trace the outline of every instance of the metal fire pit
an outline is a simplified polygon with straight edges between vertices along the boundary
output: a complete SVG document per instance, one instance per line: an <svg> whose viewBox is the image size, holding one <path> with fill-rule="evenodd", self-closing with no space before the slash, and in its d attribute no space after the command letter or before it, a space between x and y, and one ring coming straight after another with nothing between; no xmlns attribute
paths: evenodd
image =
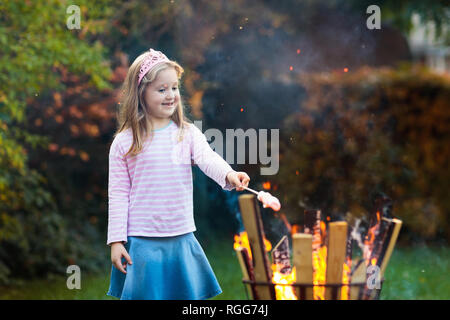
<svg viewBox="0 0 450 320"><path fill-rule="evenodd" d="M353 300L379 300L380 295L382 286L384 281L384 277L380 281L380 289L368 289L365 282L363 283L336 284L301 284L297 283L291 284L277 284L270 282L254 281L250 280L242 279L246 294L248 300L251 300L248 292L247 285L251 286L253 297L256 297L256 293L255 286L263 286L270 287L273 292L275 292L275 286L289 286L300 289L300 295L299 300L305 300L306 292L307 288L323 287L327 288L331 288L331 300L337 300L338 296L338 292L345 286L350 288L355 287L359 288L357 299Z"/></svg>

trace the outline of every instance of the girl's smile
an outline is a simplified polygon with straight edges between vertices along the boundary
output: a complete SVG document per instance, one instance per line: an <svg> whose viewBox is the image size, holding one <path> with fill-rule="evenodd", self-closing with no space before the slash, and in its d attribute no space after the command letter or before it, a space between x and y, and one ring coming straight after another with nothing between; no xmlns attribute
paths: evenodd
<svg viewBox="0 0 450 320"><path fill-rule="evenodd" d="M174 108L175 107L175 103L174 102L170 102L168 103L163 103L163 107L164 106L168 108Z"/></svg>

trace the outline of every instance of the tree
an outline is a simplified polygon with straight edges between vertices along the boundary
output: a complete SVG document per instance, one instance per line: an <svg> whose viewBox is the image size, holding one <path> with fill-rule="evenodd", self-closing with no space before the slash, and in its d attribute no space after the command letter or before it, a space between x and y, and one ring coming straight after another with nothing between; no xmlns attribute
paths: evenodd
<svg viewBox="0 0 450 320"><path fill-rule="evenodd" d="M69 30L66 26L66 9L69 3L58 1L9 1L0 3L1 16L0 21L0 156L0 282L7 282L10 276L25 276L42 275L50 272L61 271L87 248L78 246L75 241L81 240L78 234L71 234L57 207L43 175L29 166L28 155L36 148L46 147L51 140L47 137L29 133L29 123L25 122L28 105L48 105L52 91L63 90L65 86L62 80L64 74L71 74L88 79L90 85L100 90L109 88L108 79L111 73L107 63L104 59L105 50L99 42L91 41L105 26L101 23L103 17L110 13L103 8L104 1L78 1L83 15L80 30ZM45 158L38 161L45 162Z"/></svg>

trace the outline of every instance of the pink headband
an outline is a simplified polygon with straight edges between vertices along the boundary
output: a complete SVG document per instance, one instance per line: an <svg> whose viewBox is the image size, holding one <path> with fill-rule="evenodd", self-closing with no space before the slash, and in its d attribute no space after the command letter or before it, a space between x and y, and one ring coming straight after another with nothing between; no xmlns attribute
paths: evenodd
<svg viewBox="0 0 450 320"><path fill-rule="evenodd" d="M141 65L139 73L138 81L138 85L139 85L142 79L150 69L154 67L157 64L163 62L167 62L171 61L160 51L156 51L151 48L150 47L148 56L145 58Z"/></svg>

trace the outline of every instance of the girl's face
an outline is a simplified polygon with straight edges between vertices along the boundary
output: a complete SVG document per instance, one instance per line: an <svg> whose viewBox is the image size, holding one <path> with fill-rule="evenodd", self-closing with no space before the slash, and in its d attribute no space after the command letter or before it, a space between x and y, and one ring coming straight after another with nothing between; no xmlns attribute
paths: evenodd
<svg viewBox="0 0 450 320"><path fill-rule="evenodd" d="M180 97L178 85L178 79L177 74L174 68L167 68L160 71L153 82L148 85L144 92L144 100L148 110L152 119L156 121L170 118L176 109L177 108Z"/></svg>

